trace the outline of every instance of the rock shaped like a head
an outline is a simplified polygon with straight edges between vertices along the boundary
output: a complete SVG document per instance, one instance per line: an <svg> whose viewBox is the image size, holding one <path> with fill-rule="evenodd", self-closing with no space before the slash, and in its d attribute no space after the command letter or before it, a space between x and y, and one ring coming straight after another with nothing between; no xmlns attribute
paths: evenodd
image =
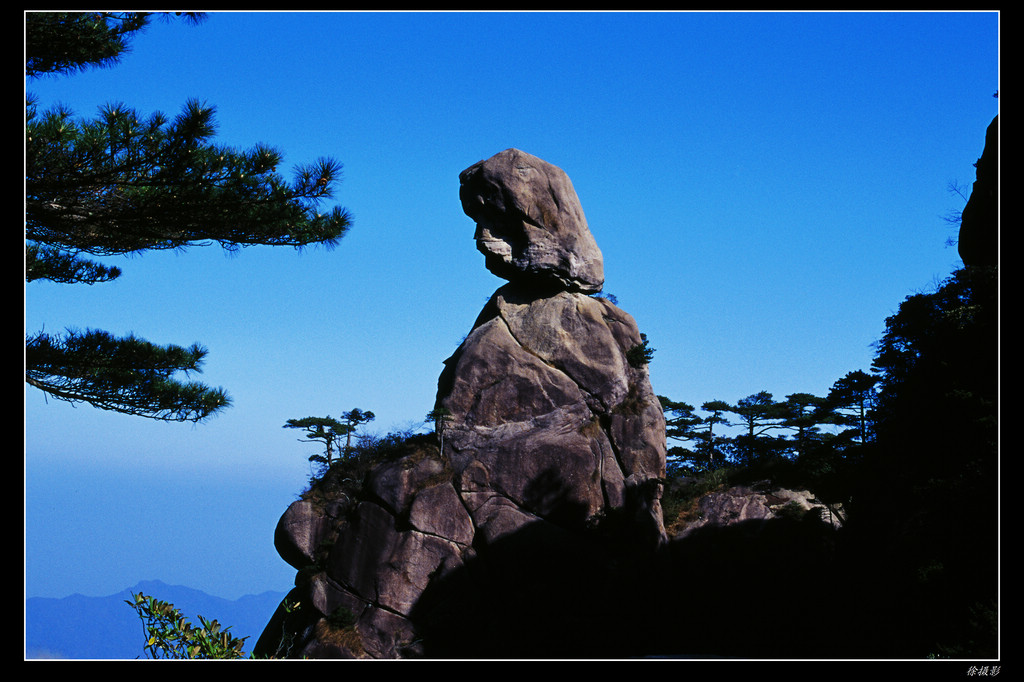
<svg viewBox="0 0 1024 682"><path fill-rule="evenodd" d="M464 212L476 222L476 246L485 256L485 264L492 273L504 279L529 286L592 293L600 291L604 282L603 257L589 229L576 192L567 174L561 169L530 154L511 148L470 166L460 174L460 197Z"/></svg>

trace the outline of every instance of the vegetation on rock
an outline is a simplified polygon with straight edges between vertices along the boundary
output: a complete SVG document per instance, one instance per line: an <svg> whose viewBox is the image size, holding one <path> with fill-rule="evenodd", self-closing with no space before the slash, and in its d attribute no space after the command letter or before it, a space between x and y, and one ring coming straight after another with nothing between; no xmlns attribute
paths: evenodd
<svg viewBox="0 0 1024 682"><path fill-rule="evenodd" d="M688 404L663 398L668 437L686 445L669 448L669 474L663 501L667 529L674 535L696 519L698 500L706 494L764 480L776 486L810 490L843 524L832 534L827 550L815 558L846 597L818 601L818 612L833 614L832 633L846 644L820 642L823 653L843 656L988 658L997 656L998 590L998 272L994 266L970 266L953 272L935 291L908 296L886 323L871 372L855 371L837 380L827 397L798 394L778 403L765 391L731 405L721 400L703 403L704 417ZM755 649L736 642L720 651L752 656ZM797 604L811 584L793 586L792 600ZM805 641L803 654L816 650L812 641ZM721 427L739 427L736 436L723 431Z"/></svg>

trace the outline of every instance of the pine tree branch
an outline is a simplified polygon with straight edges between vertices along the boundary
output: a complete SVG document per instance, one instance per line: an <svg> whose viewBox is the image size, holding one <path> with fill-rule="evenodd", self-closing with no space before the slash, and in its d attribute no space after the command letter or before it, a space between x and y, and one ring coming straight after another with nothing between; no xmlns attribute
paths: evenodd
<svg viewBox="0 0 1024 682"><path fill-rule="evenodd" d="M106 332L91 330L81 333L69 329L64 339L40 333L26 340L26 382L56 399L72 403L86 403L102 409L164 421L203 421L231 403L223 389L213 389L196 382L181 382L171 377L178 372L199 372L206 351L196 345L187 349L172 345L160 347L135 337L116 338Z"/></svg>
<svg viewBox="0 0 1024 682"><path fill-rule="evenodd" d="M31 240L69 250L78 250L97 255L125 254L151 249L178 249L217 241L228 251L255 244L301 247L317 243L332 248L348 230L352 216L340 206L324 213L318 205L331 196L341 172L341 164L328 158L297 169L291 184L275 171L281 155L262 144L245 153L207 143L214 130L212 108L192 100L170 125L159 113L143 123L133 111L118 106L106 109L98 121L73 121L69 112L57 109L38 117L30 101L26 140L26 237Z"/></svg>

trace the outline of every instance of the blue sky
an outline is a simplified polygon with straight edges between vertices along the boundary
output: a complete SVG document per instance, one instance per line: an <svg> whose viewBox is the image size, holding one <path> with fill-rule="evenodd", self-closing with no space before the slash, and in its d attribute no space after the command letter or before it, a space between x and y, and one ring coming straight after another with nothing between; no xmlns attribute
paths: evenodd
<svg viewBox="0 0 1024 682"><path fill-rule="evenodd" d="M218 142L244 148L267 142L284 153L283 171L328 155L345 165L335 202L352 211L355 226L335 250L253 247L231 257L216 246L111 259L125 271L119 281L90 287L35 283L25 287L25 331L94 327L162 343L203 344L210 351L201 380L229 391L235 405L204 425L164 424L49 400L35 389L25 389L25 596L107 595L149 578L186 585L228 598L290 587L295 573L273 550L273 526L306 484L313 447L282 426L288 418L333 415L358 407L378 415L368 430L380 433L419 425L433 405L438 373L501 281L487 272L458 199L458 172L508 147L518 147L566 170L605 258L606 286L657 349L649 372L656 393L698 405L713 398L734 401L758 391L823 393L848 371L870 368L874 343L905 296L930 288L961 264L944 217L964 204L947 186L970 186L989 122L998 113L999 21L998 13L272 13L214 13L201 25L154 22L117 67L26 83L44 108L59 101L88 117L105 103L121 101L143 113L177 114L189 97L217 106Z"/></svg>

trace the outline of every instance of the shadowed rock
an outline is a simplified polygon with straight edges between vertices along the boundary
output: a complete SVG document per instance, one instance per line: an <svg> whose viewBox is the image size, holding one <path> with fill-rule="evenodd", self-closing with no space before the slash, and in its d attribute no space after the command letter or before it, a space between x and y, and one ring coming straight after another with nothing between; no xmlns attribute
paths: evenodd
<svg viewBox="0 0 1024 682"><path fill-rule="evenodd" d="M987 128L983 152L976 164L976 180L973 186L971 195L962 213L958 241L958 251L965 265L970 266L992 266L998 264L999 252L999 171L998 116L996 116Z"/></svg>

